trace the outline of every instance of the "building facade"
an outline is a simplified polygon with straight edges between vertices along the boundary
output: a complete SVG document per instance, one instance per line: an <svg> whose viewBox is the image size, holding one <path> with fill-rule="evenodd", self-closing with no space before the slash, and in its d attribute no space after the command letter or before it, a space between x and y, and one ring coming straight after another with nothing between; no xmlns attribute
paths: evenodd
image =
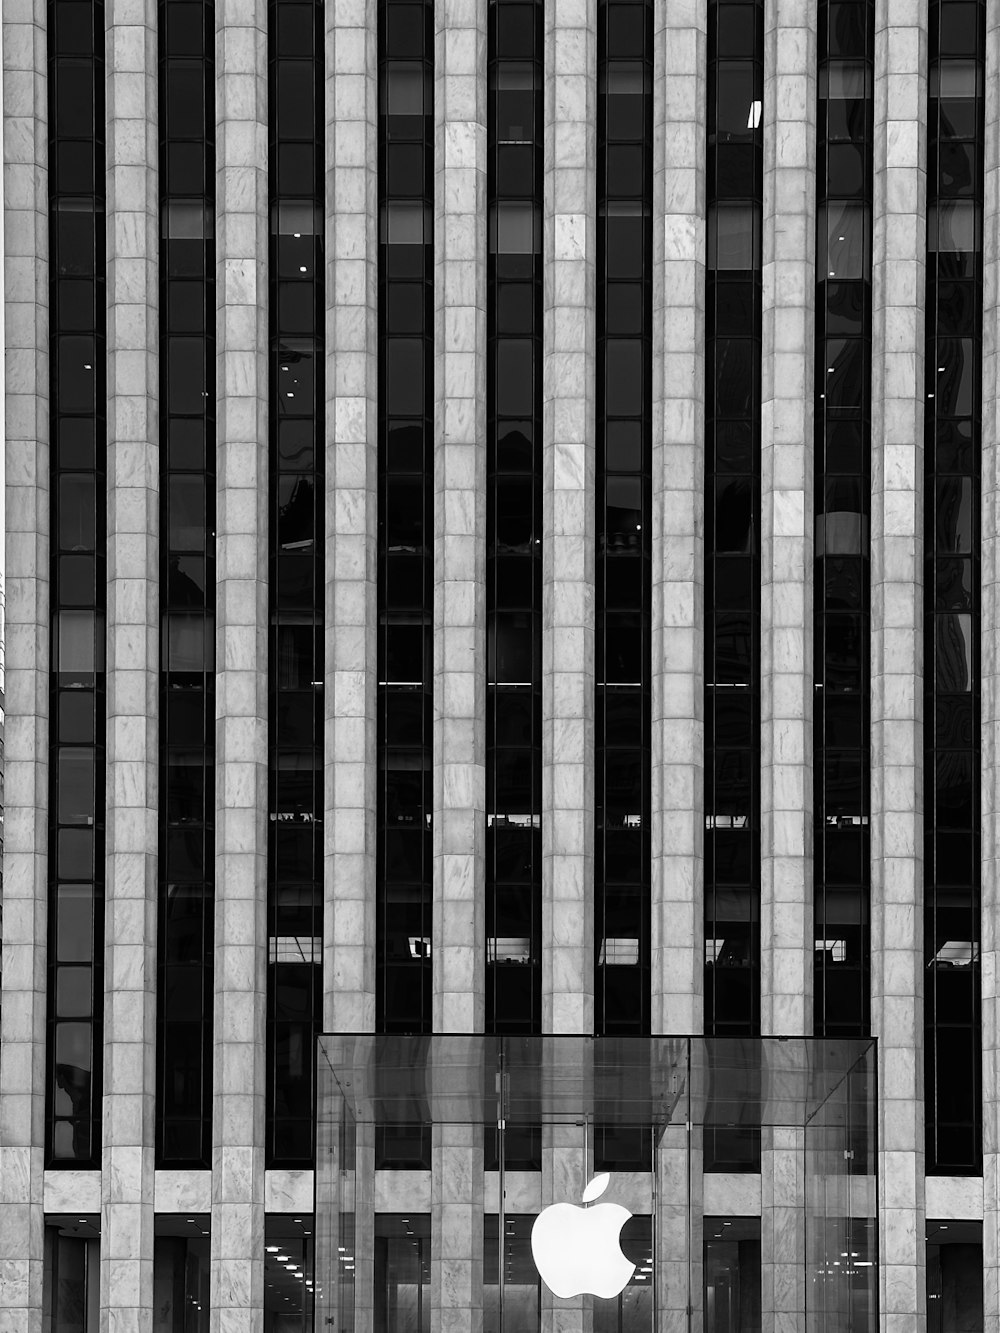
<svg viewBox="0 0 1000 1333"><path fill-rule="evenodd" d="M961 0L6 0L3 19L6 372L6 636L0 1138L0 1323L11 1331L311 1329L317 1213L317 1039L322 1035L632 1042L649 1039L876 1041L873 1131L864 1160L866 1231L840 1255L873 1293L823 1319L795 1236L804 1185L791 1126L756 1115L705 1121L683 1157L654 1164L641 1126L587 1121L583 1168L685 1181L685 1300L640 1301L554 1303L532 1268L527 1237L539 1208L583 1187L566 1125L432 1132L420 1105L372 1126L370 1216L357 1228L355 1328L659 1330L1000 1330L1000 560L996 437L1000 406L1000 3ZM654 1255L664 1217L653 1204L636 1253ZM444 1264L463 1215L462 1285Z"/></svg>

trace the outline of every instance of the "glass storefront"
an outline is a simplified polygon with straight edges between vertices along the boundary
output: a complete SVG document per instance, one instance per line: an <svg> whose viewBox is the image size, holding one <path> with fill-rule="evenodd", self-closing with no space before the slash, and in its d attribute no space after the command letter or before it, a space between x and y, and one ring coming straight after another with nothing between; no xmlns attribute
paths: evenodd
<svg viewBox="0 0 1000 1333"><path fill-rule="evenodd" d="M348 1333L404 1333L481 1324L485 1333L534 1333L544 1327L585 1327L595 1333L654 1333L697 1311L695 1325L720 1333L748 1333L767 1325L776 1292L794 1289L807 1333L874 1333L877 1326L876 1183L874 1173L875 1048L869 1040L325 1035L319 1039L315 1299L317 1324ZM759 1141L764 1206L760 1218L704 1216L702 1174L719 1140L735 1133Z"/></svg>

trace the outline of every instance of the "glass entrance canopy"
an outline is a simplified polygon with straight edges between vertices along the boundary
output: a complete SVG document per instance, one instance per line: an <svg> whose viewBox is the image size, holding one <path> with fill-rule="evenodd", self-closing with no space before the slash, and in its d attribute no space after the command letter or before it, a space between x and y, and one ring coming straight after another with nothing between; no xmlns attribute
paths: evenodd
<svg viewBox="0 0 1000 1333"><path fill-rule="evenodd" d="M876 1329L875 1048L870 1040L686 1038L643 1038L327 1035L318 1041L315 1325L356 1333L482 1328L487 1333L527 1333L550 1328L612 1333L658 1333L676 1328L731 1333L769 1325L779 1309L811 1331ZM759 1253L759 1292L707 1287L703 1262L725 1217L705 1222L705 1167L713 1165L711 1144L736 1133L760 1155Z"/></svg>

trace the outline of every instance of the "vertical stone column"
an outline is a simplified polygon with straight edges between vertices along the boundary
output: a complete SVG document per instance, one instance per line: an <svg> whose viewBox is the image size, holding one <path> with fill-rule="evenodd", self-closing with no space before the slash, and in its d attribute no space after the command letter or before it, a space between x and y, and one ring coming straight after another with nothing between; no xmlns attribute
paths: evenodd
<svg viewBox="0 0 1000 1333"><path fill-rule="evenodd" d="M704 610L705 184L707 11L697 0L656 0L654 11L653 355L652 852L652 1008L654 1033L697 1033L703 1025L704 667Z"/></svg>
<svg viewBox="0 0 1000 1333"><path fill-rule="evenodd" d="M704 686L705 231L707 68L707 7L698 0L654 0L653 352L652 767L652 1026L655 1034L700 1033L703 1027L704 959ZM702 1136L688 1131L678 1110L679 1124L670 1124L654 1154L654 1272L661 1333L688 1333L690 1305L697 1319L702 1309Z"/></svg>
<svg viewBox="0 0 1000 1333"><path fill-rule="evenodd" d="M1000 7L987 9L987 37L985 59L985 162L983 227L984 275L982 448L982 621L984 628L981 647L982 767L982 933L981 956L983 1111L983 1286L985 1327L991 1333L1000 1333L1000 986L1000 786L997 771L1000 760L1000 652L995 631L1000 623L1000 543L997 525L1000 520L1000 474L996 454L997 429L1000 424L1000 112Z"/></svg>
<svg viewBox="0 0 1000 1333"><path fill-rule="evenodd" d="M485 1015L485 692L486 294L487 0L439 0L435 7L435 115L434 532L433 935L432 946L434 1030L445 1032L481 1032Z"/></svg>
<svg viewBox="0 0 1000 1333"><path fill-rule="evenodd" d="M594 995L593 918L595 616L595 457L594 436L596 201L596 0L553 0L545 6L544 263L543 398L543 780L542 1023L546 1033L592 1033Z"/></svg>
<svg viewBox="0 0 1000 1333"><path fill-rule="evenodd" d="M433 918L433 1019L435 1032L470 1033L481 1031L485 1020L485 683L486 386L487 0L439 0L435 6L435 94L434 551ZM479 1333L483 1318L483 1126L435 1123L432 1136L431 1328L442 1333Z"/></svg>
<svg viewBox="0 0 1000 1333"><path fill-rule="evenodd" d="M430 1325L434 1333L483 1333L484 1202L483 1131L482 1123L456 1123L435 1123L432 1132L432 1168ZM480 1037L451 1038L440 1062L430 1066L429 1073L436 1106L471 1107L464 1086L466 1068L474 1067L479 1057Z"/></svg>
<svg viewBox="0 0 1000 1333"><path fill-rule="evenodd" d="M265 1025L266 969L268 557L267 14L265 0L216 0L217 230L217 406L216 855L213 1146L211 1237L212 1328L220 1333L247 1333L260 1327L263 1301Z"/></svg>
<svg viewBox="0 0 1000 1333"><path fill-rule="evenodd" d="M373 1031L375 1023L375 870L377 626L376 582L377 466L377 13L375 0L347 0L326 7L326 173L325 246L327 258L326 309L326 532L325 795L324 1026L327 1031Z"/></svg>
<svg viewBox="0 0 1000 1333"><path fill-rule="evenodd" d="M40 1333L42 1305L43 1231L42 1191L45 1100L49 611L49 495L48 218L46 40L45 0L27 0L4 14L3 37L6 124L4 132L6 565L6 692L2 998L0 1020L0 1302L11 1333Z"/></svg>
<svg viewBox="0 0 1000 1333"><path fill-rule="evenodd" d="M925 1327L923 1033L922 640L924 361L927 7L904 0L880 0L876 5L873 254L871 698L872 764L871 813L872 879L872 1033L879 1041L879 1266L881 1310L892 1311L899 1330Z"/></svg>
<svg viewBox="0 0 1000 1333"><path fill-rule="evenodd" d="M815 337L815 196L816 8L789 0L765 0L763 244L763 332L761 434L761 1027L765 1036L812 1033L812 883L813 509L813 352Z"/></svg>
<svg viewBox="0 0 1000 1333"><path fill-rule="evenodd" d="M107 473L107 765L103 1144L101 1182L100 1320L147 1329L152 1319L157 843L158 586L159 432L158 412L157 15L155 0L110 0L106 8L107 102Z"/></svg>
<svg viewBox="0 0 1000 1333"><path fill-rule="evenodd" d="M812 806L814 461L812 447L814 418L816 11L793 0L765 0L765 64L762 123L764 128L761 461L761 1030L764 1035L812 1034L813 849ZM803 1171L801 1136L784 1129L762 1131L762 1308L765 1324L780 1333L801 1329L805 1314L804 1229L800 1224L801 1197L794 1193Z"/></svg>

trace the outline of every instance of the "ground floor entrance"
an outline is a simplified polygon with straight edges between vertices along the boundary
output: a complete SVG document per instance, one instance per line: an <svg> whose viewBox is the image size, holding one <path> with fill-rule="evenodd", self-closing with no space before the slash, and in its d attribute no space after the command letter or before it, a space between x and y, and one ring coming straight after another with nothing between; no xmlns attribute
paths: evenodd
<svg viewBox="0 0 1000 1333"><path fill-rule="evenodd" d="M349 1333L537 1333L753 1333L789 1316L810 1333L876 1333L878 1284L874 1042L809 1039L624 1038L324 1035L319 1042L316 1202L315 1327Z"/></svg>

